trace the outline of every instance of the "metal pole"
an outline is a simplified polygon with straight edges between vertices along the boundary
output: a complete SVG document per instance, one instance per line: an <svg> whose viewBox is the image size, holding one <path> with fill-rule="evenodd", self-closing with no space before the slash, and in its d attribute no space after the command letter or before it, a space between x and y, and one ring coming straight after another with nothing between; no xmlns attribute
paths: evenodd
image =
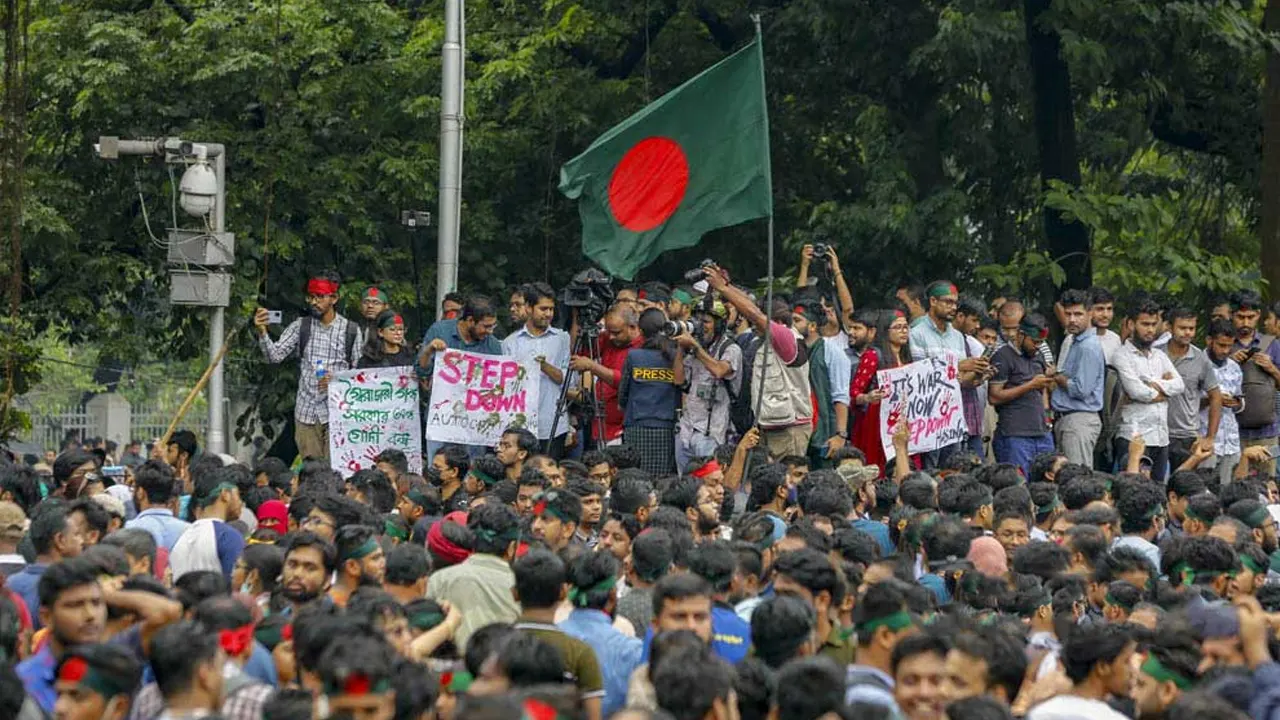
<svg viewBox="0 0 1280 720"><path fill-rule="evenodd" d="M445 38L442 51L441 125L439 154L440 170L438 193L438 256L435 313L437 318L445 295L456 289L460 226L462 145L462 95L464 64L462 39L463 29L464 0L445 0Z"/></svg>
<svg viewBox="0 0 1280 720"><path fill-rule="evenodd" d="M222 346L226 339L225 326L225 308L218 306L212 309L209 333L209 353L210 361L214 366L208 384L208 422L206 446L210 453L226 453L226 434L224 424L224 368L222 362ZM225 150L214 155L213 162L218 187L213 214L213 232L218 233L225 231Z"/></svg>

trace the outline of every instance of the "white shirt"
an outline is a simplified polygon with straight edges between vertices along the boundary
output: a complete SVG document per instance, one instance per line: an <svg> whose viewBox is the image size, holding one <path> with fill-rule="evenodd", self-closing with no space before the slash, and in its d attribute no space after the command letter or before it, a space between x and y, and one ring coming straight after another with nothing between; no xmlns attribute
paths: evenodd
<svg viewBox="0 0 1280 720"><path fill-rule="evenodd" d="M1169 443L1168 423L1167 419L1168 401L1150 402L1159 395L1147 382L1154 383L1166 397L1181 394L1185 389L1185 385L1172 362L1164 352L1153 348L1143 354L1128 340L1115 357L1115 366L1126 397L1120 412L1120 422L1117 432L1117 438L1126 440L1139 433L1148 447L1166 447ZM1167 374L1171 379L1164 379Z"/></svg>
<svg viewBox="0 0 1280 720"><path fill-rule="evenodd" d="M1126 716L1112 709L1104 702L1071 695L1061 695L1035 706L1027 715L1027 720L1130 720Z"/></svg>
<svg viewBox="0 0 1280 720"><path fill-rule="evenodd" d="M1232 409L1224 407L1222 410L1215 442L1214 455L1220 457L1228 457L1241 452L1238 421ZM1211 362L1218 380L1220 391L1224 398L1242 396L1242 368L1233 360L1228 357L1220 367ZM1205 408L1200 411L1200 436L1208 437L1208 410Z"/></svg>

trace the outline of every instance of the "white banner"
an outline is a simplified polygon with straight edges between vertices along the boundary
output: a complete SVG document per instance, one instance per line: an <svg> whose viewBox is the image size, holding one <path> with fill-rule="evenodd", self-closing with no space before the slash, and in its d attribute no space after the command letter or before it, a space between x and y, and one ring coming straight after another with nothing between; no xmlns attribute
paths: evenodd
<svg viewBox="0 0 1280 720"><path fill-rule="evenodd" d="M328 389L330 459L332 468L347 477L360 470L375 467L374 458L384 449L396 449L404 452L408 460L410 473L420 474L422 470L422 445L417 374L412 367L358 369L335 373L331 376Z"/></svg>
<svg viewBox="0 0 1280 720"><path fill-rule="evenodd" d="M886 459L892 459L896 454L893 444L893 428L904 415L909 425L909 454L913 455L931 451L967 440L968 432L963 412L961 389L956 357L949 356L929 358L900 367L881 370L877 373L878 388L884 395L880 409L880 431Z"/></svg>
<svg viewBox="0 0 1280 720"><path fill-rule="evenodd" d="M513 357L483 354L450 349L436 354L426 425L426 436L429 441L493 447L497 444L504 430L509 427L525 427L535 431L538 425L539 379L540 371L535 361L521 362Z"/></svg>

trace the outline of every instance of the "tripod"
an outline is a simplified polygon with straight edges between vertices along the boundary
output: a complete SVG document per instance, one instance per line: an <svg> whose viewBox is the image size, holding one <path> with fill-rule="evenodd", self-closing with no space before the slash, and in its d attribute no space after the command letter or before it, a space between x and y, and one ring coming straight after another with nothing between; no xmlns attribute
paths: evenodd
<svg viewBox="0 0 1280 720"><path fill-rule="evenodd" d="M598 322L583 322L570 350L570 357L586 355L599 365L600 357L598 343L599 333ZM573 376L573 371L566 369L559 391L555 414L549 438L545 441L543 452L549 454L557 434L559 423L567 408L568 402L568 392ZM599 402L595 383L592 383L590 399L583 402L584 411L583 418L590 418L597 424L596 435L602 442L605 437L605 418ZM585 449L587 440L583 439Z"/></svg>

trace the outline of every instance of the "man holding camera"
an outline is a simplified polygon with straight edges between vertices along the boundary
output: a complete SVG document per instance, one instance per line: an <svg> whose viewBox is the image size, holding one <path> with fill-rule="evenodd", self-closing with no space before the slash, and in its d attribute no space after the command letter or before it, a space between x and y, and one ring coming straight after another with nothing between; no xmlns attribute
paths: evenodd
<svg viewBox="0 0 1280 720"><path fill-rule="evenodd" d="M566 434L571 430L568 415L556 419L556 413L560 390L569 361L570 346L568 333L552 326L556 306L555 291L544 282L534 282L523 286L527 318L525 324L508 336L502 343L502 353L522 361L534 360L539 366L539 394L537 427L533 429L539 441L547 445L547 454L557 459L563 456ZM554 425L555 438L551 437Z"/></svg>
<svg viewBox="0 0 1280 720"><path fill-rule="evenodd" d="M701 304L694 320L702 326L697 333L681 332L675 339L678 345L685 350L685 376L689 383L678 428L675 449L677 470L684 473L691 458L714 456L718 446L726 442L730 421L729 412L732 399L741 389L742 351L728 335L728 310L723 302L717 301L708 308Z"/></svg>
<svg viewBox="0 0 1280 720"><path fill-rule="evenodd" d="M729 283L723 270L711 263L704 268L708 285L728 304L734 306L762 338L769 338L769 345L762 343L753 361L751 383L751 405L761 407L756 422L761 431L761 438L769 453L775 458L790 455L804 456L807 452L812 431L813 408L811 403L807 348L791 325L791 310L784 301L775 301L768 315L755 305L745 293ZM764 362L768 352L768 367Z"/></svg>
<svg viewBox="0 0 1280 720"><path fill-rule="evenodd" d="M286 328L277 342L272 340L267 330L270 316L268 309L257 308L253 323L259 336L259 343L268 362L276 364L295 352L299 358L300 370L295 405L295 439L300 456L327 459L329 455L327 389L331 374L354 368L361 351L359 327L336 313L340 278L335 271L326 271L311 279L307 285L307 302L310 308L309 316L297 319Z"/></svg>
<svg viewBox="0 0 1280 720"><path fill-rule="evenodd" d="M570 370L594 376L599 382L595 386L596 396L604 407L604 438L600 437L599 423L591 423L592 433L598 447L622 442L624 412L618 400L618 388L621 381L621 374L628 354L643 344L643 338L638 325L638 314L633 300L619 299L608 310L603 318L604 330L597 339L597 354L599 362L588 356L574 356L570 362Z"/></svg>

